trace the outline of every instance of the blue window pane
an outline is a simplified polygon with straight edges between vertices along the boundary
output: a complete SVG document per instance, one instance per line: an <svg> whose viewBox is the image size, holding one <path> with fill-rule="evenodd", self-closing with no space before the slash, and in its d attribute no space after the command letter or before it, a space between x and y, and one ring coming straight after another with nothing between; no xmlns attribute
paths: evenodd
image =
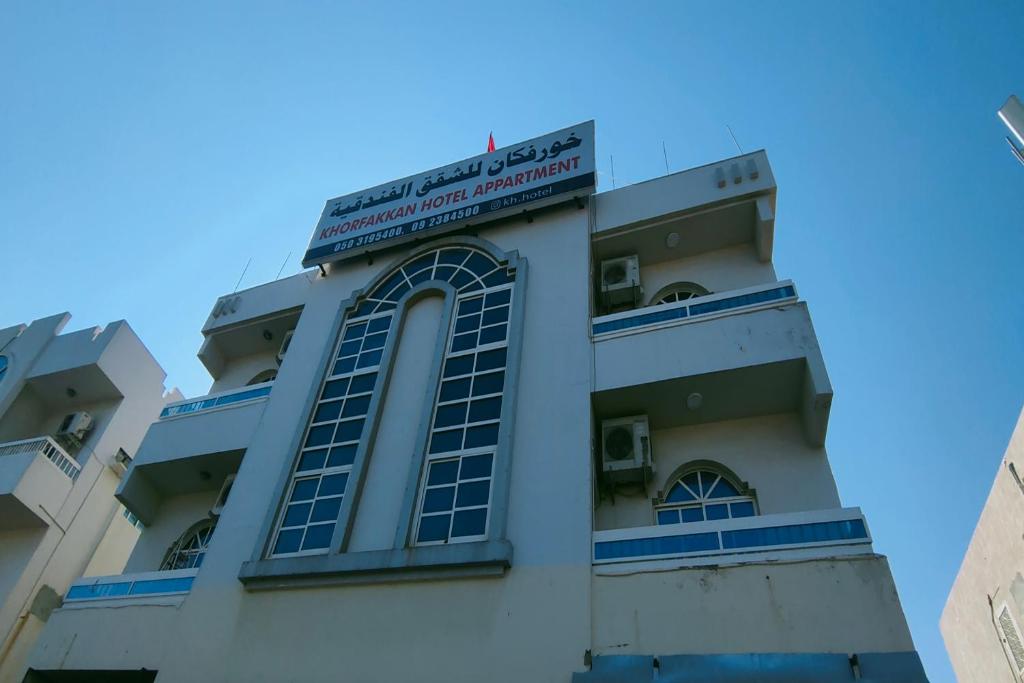
<svg viewBox="0 0 1024 683"><path fill-rule="evenodd" d="M698 507L693 508L684 508L680 510L681 518L681 522L693 522L704 521L704 517L702 509Z"/></svg>
<svg viewBox="0 0 1024 683"><path fill-rule="evenodd" d="M406 264L403 268L407 276L426 269L429 275L437 255L436 252L432 252L424 256L418 258Z"/></svg>
<svg viewBox="0 0 1024 683"><path fill-rule="evenodd" d="M349 378L344 379L334 380L326 383L321 398L325 399L336 398L346 395L349 383Z"/></svg>
<svg viewBox="0 0 1024 683"><path fill-rule="evenodd" d="M707 497L714 498L731 497L740 495L738 491L727 481L723 478L721 478Z"/></svg>
<svg viewBox="0 0 1024 683"><path fill-rule="evenodd" d="M509 283L513 280L513 277L508 274L504 268L500 268L483 278L483 283L488 287L494 287Z"/></svg>
<svg viewBox="0 0 1024 683"><path fill-rule="evenodd" d="M738 518L754 516L754 507L752 502L737 502L730 505L733 518Z"/></svg>
<svg viewBox="0 0 1024 683"><path fill-rule="evenodd" d="M355 444L339 446L332 447L327 462L327 467L336 467L348 465L353 463L357 448Z"/></svg>
<svg viewBox="0 0 1024 683"><path fill-rule="evenodd" d="M348 473L339 473L341 474L328 475L323 477L317 495L320 497L343 494L345 490L348 477Z"/></svg>
<svg viewBox="0 0 1024 683"><path fill-rule="evenodd" d="M482 505L486 505L488 501L490 482L486 480L461 483L458 487L456 499L456 507L466 507Z"/></svg>
<svg viewBox="0 0 1024 683"><path fill-rule="evenodd" d="M309 521L312 523L328 521L336 521L338 516L343 498L337 497L317 501L313 507L312 513Z"/></svg>
<svg viewBox="0 0 1024 683"><path fill-rule="evenodd" d="M698 472L694 472L685 476L682 480L685 485L696 495L701 496L698 476Z"/></svg>
<svg viewBox="0 0 1024 683"><path fill-rule="evenodd" d="M298 551L303 533L303 529L284 530L280 533L273 549L273 554L293 553Z"/></svg>
<svg viewBox="0 0 1024 683"><path fill-rule="evenodd" d="M346 330L344 335L344 339L347 340L355 339L363 336L366 329L366 323L359 323L354 325L350 325Z"/></svg>
<svg viewBox="0 0 1024 683"><path fill-rule="evenodd" d="M381 283L374 291L372 294L375 298L382 298L386 293L390 292L401 283L405 283L405 274L400 270L398 270Z"/></svg>
<svg viewBox="0 0 1024 683"><path fill-rule="evenodd" d="M695 500L694 496L680 484L676 483L669 492L665 502L674 503L685 502Z"/></svg>
<svg viewBox="0 0 1024 683"><path fill-rule="evenodd" d="M461 403L439 406L436 413L434 424L435 428L447 427L464 424L468 403Z"/></svg>
<svg viewBox="0 0 1024 683"><path fill-rule="evenodd" d="M680 522L678 510L663 510L657 512L657 521L658 525L675 524Z"/></svg>
<svg viewBox="0 0 1024 683"><path fill-rule="evenodd" d="M339 358L358 354L362 344L362 339L355 339L355 340L346 342L341 345L338 356Z"/></svg>
<svg viewBox="0 0 1024 683"><path fill-rule="evenodd" d="M466 433L465 448L474 448L496 444L498 439L499 426L498 422L490 424L469 428Z"/></svg>
<svg viewBox="0 0 1024 683"><path fill-rule="evenodd" d="M448 532L451 519L451 515L447 514L421 517L417 539L418 542L426 542L446 540L448 536Z"/></svg>
<svg viewBox="0 0 1024 683"><path fill-rule="evenodd" d="M376 302L372 301L366 301L359 306L351 315L352 318L358 318L370 314L375 309Z"/></svg>
<svg viewBox="0 0 1024 683"><path fill-rule="evenodd" d="M322 422L336 420L339 414L342 406L342 401L332 401L334 402L324 403L319 406L316 411L313 418L313 422Z"/></svg>
<svg viewBox="0 0 1024 683"><path fill-rule="evenodd" d="M330 442L334 428L334 424L329 424L311 428L307 437L304 447L311 447L324 445Z"/></svg>
<svg viewBox="0 0 1024 683"><path fill-rule="evenodd" d="M382 349L361 353L356 367L363 368L378 365L382 356Z"/></svg>
<svg viewBox="0 0 1024 683"><path fill-rule="evenodd" d="M486 307L490 308L510 303L511 290L507 289L490 293L486 295Z"/></svg>
<svg viewBox="0 0 1024 683"><path fill-rule="evenodd" d="M465 334L457 335L453 337L451 351L456 352L462 351L473 348L476 344L477 335L476 331Z"/></svg>
<svg viewBox="0 0 1024 683"><path fill-rule="evenodd" d="M482 325L489 325L507 322L509 315L509 306L505 306L494 309L489 309L483 314L482 321Z"/></svg>
<svg viewBox="0 0 1024 683"><path fill-rule="evenodd" d="M447 511L452 510L455 493L455 486L444 487L427 489L425 493L422 513L428 513Z"/></svg>
<svg viewBox="0 0 1024 683"><path fill-rule="evenodd" d="M475 371L481 372L498 368L502 368L506 365L507 348L501 348L477 353Z"/></svg>
<svg viewBox="0 0 1024 683"><path fill-rule="evenodd" d="M449 281L456 290L460 290L466 285L474 281L474 276L469 272L465 270L459 270Z"/></svg>
<svg viewBox="0 0 1024 683"><path fill-rule="evenodd" d="M285 516L282 525L286 527L301 526L306 524L312 504L307 502L294 504L287 506Z"/></svg>
<svg viewBox="0 0 1024 683"><path fill-rule="evenodd" d="M328 547L335 527L335 523L327 523L308 527L302 545L302 550L319 549Z"/></svg>
<svg viewBox="0 0 1024 683"><path fill-rule="evenodd" d="M410 276L409 281L412 286L416 286L422 282L432 279L433 275L433 268L428 268Z"/></svg>
<svg viewBox="0 0 1024 683"><path fill-rule="evenodd" d="M371 395L363 395L348 399L345 403L344 409L341 414L342 418L362 416L366 415L369 406Z"/></svg>
<svg viewBox="0 0 1024 683"><path fill-rule="evenodd" d="M473 401L470 407L468 418L468 422L477 422L498 419L501 411L501 396L491 398Z"/></svg>
<svg viewBox="0 0 1024 683"><path fill-rule="evenodd" d="M715 505L708 505L706 508L706 516L707 520L727 519L729 517L728 506L725 504L717 504Z"/></svg>
<svg viewBox="0 0 1024 683"><path fill-rule="evenodd" d="M357 419L338 423L337 431L334 437L334 442L338 443L355 440L360 438L364 422L362 419Z"/></svg>
<svg viewBox="0 0 1024 683"><path fill-rule="evenodd" d="M501 392L503 388L504 376L504 372L495 372L475 376L474 381L472 395L476 396Z"/></svg>
<svg viewBox="0 0 1024 683"><path fill-rule="evenodd" d="M392 302L397 302L405 293L409 291L410 287L406 282L402 282L388 292L384 296L385 300Z"/></svg>
<svg viewBox="0 0 1024 683"><path fill-rule="evenodd" d="M470 299L465 299L460 302L458 312L460 316L481 311L483 304L483 298L478 296Z"/></svg>
<svg viewBox="0 0 1024 683"><path fill-rule="evenodd" d="M502 341L506 338L507 330L507 326L503 324L490 327L481 328L479 341L480 345Z"/></svg>
<svg viewBox="0 0 1024 683"><path fill-rule="evenodd" d="M364 351L383 348L387 339L387 332L384 332L376 334L370 335L365 338L362 349Z"/></svg>
<svg viewBox="0 0 1024 683"><path fill-rule="evenodd" d="M442 383L439 400L443 402L469 397L471 380L470 378L462 378L464 379L450 380Z"/></svg>
<svg viewBox="0 0 1024 683"><path fill-rule="evenodd" d="M290 501L302 501L312 499L315 495L318 483L318 478L314 477L312 478L296 480Z"/></svg>
<svg viewBox="0 0 1024 683"><path fill-rule="evenodd" d="M374 312L377 313L388 311L393 309L396 307L396 303L386 301L381 301L374 307Z"/></svg>
<svg viewBox="0 0 1024 683"><path fill-rule="evenodd" d="M445 362L444 377L449 377L469 374L472 372L474 359L472 355L450 358Z"/></svg>
<svg viewBox="0 0 1024 683"><path fill-rule="evenodd" d="M480 325L480 315L470 315L468 316L457 318L455 329L455 333L460 333L469 332L477 329Z"/></svg>
<svg viewBox="0 0 1024 683"><path fill-rule="evenodd" d="M464 262L466 258L469 254L468 250L462 249L447 249L439 252L438 257L438 264L448 264L459 265Z"/></svg>
<svg viewBox="0 0 1024 683"><path fill-rule="evenodd" d="M431 440L430 453L441 453L460 449L462 447L463 429L457 429L441 432L435 432Z"/></svg>
<svg viewBox="0 0 1024 683"><path fill-rule="evenodd" d="M461 465L460 480L481 478L490 476L493 456L490 454L482 454L484 455L470 456L462 458Z"/></svg>
<svg viewBox="0 0 1024 683"><path fill-rule="evenodd" d="M372 333L384 331L389 329L392 317L390 316L382 316L371 320L368 324L367 333Z"/></svg>
<svg viewBox="0 0 1024 683"><path fill-rule="evenodd" d="M456 481L459 465L459 460L445 460L447 461L435 462L430 465L427 483L428 486L451 483Z"/></svg>
<svg viewBox="0 0 1024 683"><path fill-rule="evenodd" d="M317 450L305 452L301 455L298 467L299 472L313 469L319 469L323 467L328 453L327 449L319 449Z"/></svg>
<svg viewBox="0 0 1024 683"><path fill-rule="evenodd" d="M454 276L457 270L454 266L439 266L435 268L434 275L434 279L447 282Z"/></svg>
<svg viewBox="0 0 1024 683"><path fill-rule="evenodd" d="M480 509L460 511L455 512L452 528L452 537L474 536L481 535L485 532L487 513L487 508L480 508Z"/></svg>
<svg viewBox="0 0 1024 683"><path fill-rule="evenodd" d="M335 365L331 373L335 375L350 372L354 369L356 358L354 357L340 359Z"/></svg>
<svg viewBox="0 0 1024 683"><path fill-rule="evenodd" d="M463 266L479 277L484 276L495 268L495 264L488 258L477 252L474 252Z"/></svg>
<svg viewBox="0 0 1024 683"><path fill-rule="evenodd" d="M376 378L376 373L369 373L367 374L358 375L351 378L351 385L349 388L349 394L356 394L372 391Z"/></svg>

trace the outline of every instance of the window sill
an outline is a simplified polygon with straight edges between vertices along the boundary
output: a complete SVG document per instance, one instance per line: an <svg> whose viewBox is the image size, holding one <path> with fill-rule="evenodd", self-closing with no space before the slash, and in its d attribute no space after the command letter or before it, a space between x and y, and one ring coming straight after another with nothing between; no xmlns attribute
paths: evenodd
<svg viewBox="0 0 1024 683"><path fill-rule="evenodd" d="M329 585L364 584L502 576L511 565L513 550L511 543L503 540L385 550L259 560L244 563L238 576L247 590L254 591Z"/></svg>

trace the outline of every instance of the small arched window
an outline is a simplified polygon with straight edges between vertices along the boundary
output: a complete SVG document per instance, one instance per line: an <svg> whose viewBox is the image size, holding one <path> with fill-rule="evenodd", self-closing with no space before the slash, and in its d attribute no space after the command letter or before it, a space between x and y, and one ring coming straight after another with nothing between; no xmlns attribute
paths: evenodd
<svg viewBox="0 0 1024 683"><path fill-rule="evenodd" d="M171 570L197 568L201 565L217 523L217 519L206 519L192 526L170 547L160 568L162 570Z"/></svg>
<svg viewBox="0 0 1024 683"><path fill-rule="evenodd" d="M7 371L9 362L6 356L0 355L0 381L2 381Z"/></svg>
<svg viewBox="0 0 1024 683"><path fill-rule="evenodd" d="M652 299L651 305L655 305L683 301L696 297L703 296L713 293L700 285L692 282L678 282L670 285L659 291Z"/></svg>
<svg viewBox="0 0 1024 683"><path fill-rule="evenodd" d="M756 512L754 499L743 485L721 472L704 467L696 469L692 469L675 479L661 505L656 507L658 525L706 521L754 516Z"/></svg>
<svg viewBox="0 0 1024 683"><path fill-rule="evenodd" d="M269 369L259 373L250 380L247 384L248 386L275 381L278 373L277 369Z"/></svg>

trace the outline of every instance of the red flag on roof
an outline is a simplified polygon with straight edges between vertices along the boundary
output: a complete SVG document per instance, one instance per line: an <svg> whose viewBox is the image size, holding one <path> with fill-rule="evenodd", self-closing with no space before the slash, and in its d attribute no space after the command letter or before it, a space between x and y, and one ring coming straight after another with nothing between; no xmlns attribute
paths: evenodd
<svg viewBox="0 0 1024 683"><path fill-rule="evenodd" d="M496 149L495 144L492 131L489 136L487 147L487 152L492 152Z"/></svg>

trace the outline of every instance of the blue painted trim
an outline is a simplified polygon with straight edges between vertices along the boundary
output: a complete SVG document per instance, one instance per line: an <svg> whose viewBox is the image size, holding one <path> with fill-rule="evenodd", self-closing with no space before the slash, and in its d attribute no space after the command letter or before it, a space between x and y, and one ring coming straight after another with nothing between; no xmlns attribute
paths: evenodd
<svg viewBox="0 0 1024 683"><path fill-rule="evenodd" d="M189 402L166 407L160 412L160 419L164 418L186 414L194 413L213 408L267 396L271 393L272 386L265 386L243 391Z"/></svg>
<svg viewBox="0 0 1024 683"><path fill-rule="evenodd" d="M867 539L867 531L863 520L845 520L726 531L668 535L655 537L598 542L594 544L594 560L604 560L669 555L699 552L712 552L756 548L768 548L820 542Z"/></svg>
<svg viewBox="0 0 1024 683"><path fill-rule="evenodd" d="M698 316L728 310L789 298L796 296L794 287L790 284L776 288L702 303L680 306L665 310L647 312L643 309L637 309L636 315L592 324L592 334L594 335Z"/></svg>
<svg viewBox="0 0 1024 683"><path fill-rule="evenodd" d="M118 598L160 594L189 593L195 577L186 577L175 577L134 581L130 580L86 585L75 585L70 588L65 598L65 602L106 598Z"/></svg>

